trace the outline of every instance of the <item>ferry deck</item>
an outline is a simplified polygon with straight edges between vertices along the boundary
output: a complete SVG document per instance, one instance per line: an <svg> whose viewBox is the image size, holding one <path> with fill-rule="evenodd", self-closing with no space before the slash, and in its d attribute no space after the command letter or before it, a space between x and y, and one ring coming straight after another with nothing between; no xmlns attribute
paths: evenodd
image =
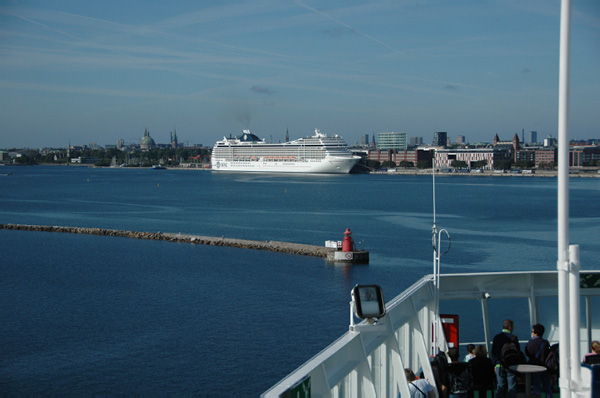
<svg viewBox="0 0 600 398"><path fill-rule="evenodd" d="M365 320L353 327L333 343L261 395L266 398L285 396L300 397L410 397L404 369L422 370L427 379L435 385L430 356L437 350L448 351L449 345L443 330L443 326L439 325L438 345L434 345L434 335L438 292L433 275L427 275L387 303L385 315L375 324L367 324ZM439 290L440 309L450 304L454 309L476 301L480 311L471 315L479 319L480 341L458 341L461 346L471 343L487 345L488 353L494 335L499 332L499 325L489 323L494 314L489 309L488 302L495 301L514 307L515 318L522 316L529 320L530 325L540 323L546 326L544 337L552 344L559 342L558 316L556 311L558 298L558 271L536 272L458 274L440 275ZM600 306L600 271L580 271L580 290L582 317L579 345L579 359L587 352L591 341L600 339L600 320L593 317L593 308ZM582 396L600 396L600 381L597 376L592 380L592 368L582 367L583 390L588 392ZM600 365L593 365L595 375L600 374ZM522 347L530 336L520 336Z"/></svg>

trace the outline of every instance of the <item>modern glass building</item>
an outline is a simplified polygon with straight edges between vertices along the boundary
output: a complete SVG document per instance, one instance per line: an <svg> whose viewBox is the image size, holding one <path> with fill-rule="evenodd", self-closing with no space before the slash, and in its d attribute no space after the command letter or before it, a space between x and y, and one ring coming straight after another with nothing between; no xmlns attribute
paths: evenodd
<svg viewBox="0 0 600 398"><path fill-rule="evenodd" d="M529 131L529 138L528 143L533 144L538 142L537 139L537 131Z"/></svg>
<svg viewBox="0 0 600 398"><path fill-rule="evenodd" d="M378 138L378 149L383 150L391 149L398 150L407 150L407 133L391 132L382 132L377 134Z"/></svg>
<svg viewBox="0 0 600 398"><path fill-rule="evenodd" d="M363 134L361 137L361 145L366 146L368 146L370 144L369 139L369 134Z"/></svg>
<svg viewBox="0 0 600 398"><path fill-rule="evenodd" d="M447 132L436 132L435 131L432 145L435 146L439 146L443 147L447 146L448 141L447 136Z"/></svg>

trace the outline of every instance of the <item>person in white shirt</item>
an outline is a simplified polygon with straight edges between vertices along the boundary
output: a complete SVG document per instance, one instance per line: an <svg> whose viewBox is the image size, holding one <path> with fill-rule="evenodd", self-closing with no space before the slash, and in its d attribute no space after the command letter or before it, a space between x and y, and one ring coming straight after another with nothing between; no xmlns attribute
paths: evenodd
<svg viewBox="0 0 600 398"><path fill-rule="evenodd" d="M406 368L405 373L407 380L409 384L410 398L435 398L436 394L432 385L425 379L417 379L414 373L410 368Z"/></svg>
<svg viewBox="0 0 600 398"><path fill-rule="evenodd" d="M464 362L468 362L475 357L474 353L473 352L475 348L475 345L473 344L468 344L467 347L467 352L468 352L464 359Z"/></svg>

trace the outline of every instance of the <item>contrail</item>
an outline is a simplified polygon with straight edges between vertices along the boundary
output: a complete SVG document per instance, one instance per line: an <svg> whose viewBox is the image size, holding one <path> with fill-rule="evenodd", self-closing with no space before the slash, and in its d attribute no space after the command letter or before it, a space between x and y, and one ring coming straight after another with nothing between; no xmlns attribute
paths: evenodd
<svg viewBox="0 0 600 398"><path fill-rule="evenodd" d="M351 26L335 18L324 12L314 8L306 4L301 1L297 1L297 4L309 10L319 14L341 25L374 42L390 50L395 53L400 54L404 53L406 51L400 51L394 48L386 43L379 40L367 34L362 32Z"/></svg>

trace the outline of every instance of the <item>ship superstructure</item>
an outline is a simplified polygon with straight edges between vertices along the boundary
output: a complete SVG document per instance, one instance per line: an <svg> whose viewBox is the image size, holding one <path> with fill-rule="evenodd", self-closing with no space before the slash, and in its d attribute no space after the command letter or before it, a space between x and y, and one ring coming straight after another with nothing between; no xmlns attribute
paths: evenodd
<svg viewBox="0 0 600 398"><path fill-rule="evenodd" d="M360 156L353 156L349 150L345 141L338 135L329 136L316 129L313 136L282 143L269 143L253 134L248 130L244 130L241 136L234 138L225 138L214 145L212 153L212 169L216 171L267 172L310 173L322 173L345 174L349 173L353 166L360 160Z"/></svg>

